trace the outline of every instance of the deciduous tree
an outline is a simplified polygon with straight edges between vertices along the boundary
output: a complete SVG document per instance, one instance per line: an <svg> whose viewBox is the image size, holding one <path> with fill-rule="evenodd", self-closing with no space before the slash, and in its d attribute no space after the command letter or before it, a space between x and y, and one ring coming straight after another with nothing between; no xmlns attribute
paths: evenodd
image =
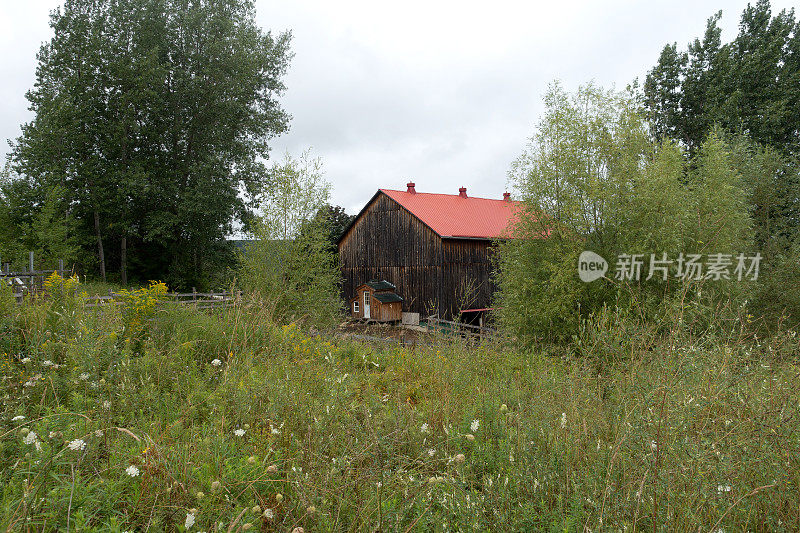
<svg viewBox="0 0 800 533"><path fill-rule="evenodd" d="M14 169L31 182L41 195L59 185L83 235L92 235L101 277L107 270L130 271L134 277L166 280L173 286L202 285L233 257L225 240L235 221L244 219L255 204L266 180L270 138L286 130L289 117L277 104L289 58L289 34L273 35L258 28L252 0L69 0L51 15L54 37L40 49L36 83L28 95L35 116L15 144L13 154Z"/></svg>

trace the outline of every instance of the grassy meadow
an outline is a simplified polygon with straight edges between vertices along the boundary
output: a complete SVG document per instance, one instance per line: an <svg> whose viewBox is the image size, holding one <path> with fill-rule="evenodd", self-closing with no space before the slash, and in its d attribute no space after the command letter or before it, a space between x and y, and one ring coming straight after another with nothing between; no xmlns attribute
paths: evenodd
<svg viewBox="0 0 800 533"><path fill-rule="evenodd" d="M368 344L291 324L275 324L256 300L218 311L201 311L161 301L162 288L156 285L129 293L122 305L87 309L82 299L52 289L49 295L17 307L3 299L0 351L0 526L9 531L671 531L797 531L800 527L800 439L797 340L793 332L776 333L767 339L716 330L695 337L679 328L659 333L623 319L586 327L571 345L523 350L507 339L473 345L456 338L437 337L429 344L406 347L386 343Z"/></svg>

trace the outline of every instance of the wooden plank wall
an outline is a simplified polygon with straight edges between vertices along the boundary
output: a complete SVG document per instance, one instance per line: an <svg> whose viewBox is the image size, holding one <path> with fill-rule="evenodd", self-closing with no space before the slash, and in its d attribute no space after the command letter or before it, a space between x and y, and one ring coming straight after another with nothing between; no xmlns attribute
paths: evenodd
<svg viewBox="0 0 800 533"><path fill-rule="evenodd" d="M339 245L344 283L342 288L345 301L349 301L358 286L372 279L384 279L396 285L398 295L404 298L402 309L407 312L415 312L425 316L438 313L442 319L454 317L460 308L489 308L494 287L490 278L491 265L489 259L491 243L484 240L442 239L418 219L385 194L379 193L343 238Z"/></svg>
<svg viewBox="0 0 800 533"><path fill-rule="evenodd" d="M384 279L396 285L396 293L405 299L403 307L406 311L417 312L427 316L429 306L437 306L439 285L441 253L441 239L418 219L387 196L381 193L364 211L339 244L343 278L343 295L347 300L353 296L356 287L372 279Z"/></svg>
<svg viewBox="0 0 800 533"><path fill-rule="evenodd" d="M441 318L449 318L456 317L460 309L486 308L491 306L492 295L496 288L491 278L491 271L490 254L492 249L491 241L467 239L443 239L443 276L442 285L446 290L447 297L442 299Z"/></svg>

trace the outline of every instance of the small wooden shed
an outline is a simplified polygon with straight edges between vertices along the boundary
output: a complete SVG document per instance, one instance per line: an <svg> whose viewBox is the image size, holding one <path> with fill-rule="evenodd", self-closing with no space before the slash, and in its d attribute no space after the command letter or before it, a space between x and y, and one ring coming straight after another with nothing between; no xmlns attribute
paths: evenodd
<svg viewBox="0 0 800 533"><path fill-rule="evenodd" d="M350 299L350 313L353 318L379 322L393 322L402 320L402 311L403 299L395 293L396 287L392 283L385 281L372 280L357 287L355 296Z"/></svg>

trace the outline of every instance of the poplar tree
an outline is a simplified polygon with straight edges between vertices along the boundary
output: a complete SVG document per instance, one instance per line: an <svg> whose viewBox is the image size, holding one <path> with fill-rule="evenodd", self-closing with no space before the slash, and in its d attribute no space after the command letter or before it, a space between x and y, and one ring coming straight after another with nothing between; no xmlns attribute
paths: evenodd
<svg viewBox="0 0 800 533"><path fill-rule="evenodd" d="M39 51L35 86L27 95L35 115L13 147L13 167L45 197L47 190L64 190L63 203L77 222L86 251L94 254L98 274L104 278L108 270L143 279L163 279L175 287L207 284L234 258L226 239L236 221L243 221L253 210L268 176L269 139L287 130L289 117L277 103L290 57L288 32L275 36L257 26L253 0L68 0L50 16L54 36Z"/></svg>

